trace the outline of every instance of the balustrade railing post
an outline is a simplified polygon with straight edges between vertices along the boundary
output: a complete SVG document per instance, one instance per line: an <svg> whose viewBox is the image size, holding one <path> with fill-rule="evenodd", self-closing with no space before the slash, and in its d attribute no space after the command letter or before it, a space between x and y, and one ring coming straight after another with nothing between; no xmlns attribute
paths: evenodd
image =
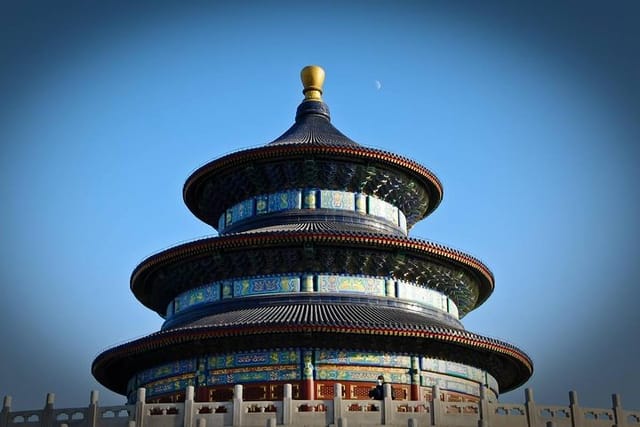
<svg viewBox="0 0 640 427"><path fill-rule="evenodd" d="M479 421L483 421L486 423L484 424L479 423L478 425L482 427L487 425L491 420L493 414L490 412L486 386L482 384L480 387L480 391L479 414Z"/></svg>
<svg viewBox="0 0 640 427"><path fill-rule="evenodd" d="M282 409L283 407L282 421L283 425L288 425L292 424L292 420L294 411L293 412L292 391L292 384L284 384L283 394Z"/></svg>
<svg viewBox="0 0 640 427"><path fill-rule="evenodd" d="M146 389L141 387L137 391L137 397L135 409L135 427L143 427L144 423L145 414L146 396Z"/></svg>
<svg viewBox="0 0 640 427"><path fill-rule="evenodd" d="M615 427L627 427L627 421L624 416L624 411L622 406L621 397L619 394L612 394L612 400L613 410L615 422Z"/></svg>
<svg viewBox="0 0 640 427"><path fill-rule="evenodd" d="M583 416L581 408L579 407L578 398L577 392L573 390L569 392L570 404L571 422L572 427L579 427L583 425Z"/></svg>
<svg viewBox="0 0 640 427"><path fill-rule="evenodd" d="M243 386L239 384L234 386L233 407L233 426L241 426L243 421Z"/></svg>
<svg viewBox="0 0 640 427"><path fill-rule="evenodd" d="M46 398L46 403L42 413L41 426L46 427L53 427L55 423L53 415L54 404L55 400L55 393L47 393Z"/></svg>
<svg viewBox="0 0 640 427"><path fill-rule="evenodd" d="M436 426L442 423L443 419L443 407L442 403L440 399L440 389L438 385L434 385L432 391L432 406L431 411L432 415L431 420L433 426Z"/></svg>
<svg viewBox="0 0 640 427"><path fill-rule="evenodd" d="M528 387L525 391L525 403L526 411L528 426L531 427L538 427L539 423L538 422L538 411L535 403L533 394L533 390Z"/></svg>
<svg viewBox="0 0 640 427"><path fill-rule="evenodd" d="M392 420L393 412L392 408L393 404L392 400L393 400L392 393L393 393L391 385L392 384L386 383L383 386L383 402L381 410L383 415L382 420L383 424L387 425L392 424Z"/></svg>
<svg viewBox="0 0 640 427"><path fill-rule="evenodd" d="M339 382L334 385L334 397L333 402L334 420L334 424L338 426L341 425L345 426L343 422L344 418L342 400L342 392L343 386Z"/></svg>
<svg viewBox="0 0 640 427"><path fill-rule="evenodd" d="M183 408L184 412L183 417L183 427L193 427L194 411L194 399L195 389L193 385L188 385L185 391L185 399Z"/></svg>
<svg viewBox="0 0 640 427"><path fill-rule="evenodd" d="M8 395L5 395L3 401L3 407L1 412L0 413L0 427L7 427L9 422L11 410L12 401L12 397Z"/></svg>
<svg viewBox="0 0 640 427"><path fill-rule="evenodd" d="M99 411L98 404L98 398L99 394L97 390L92 390L90 394L90 401L88 409L88 418L87 422L89 427L97 427L98 423L98 417L99 419L98 412Z"/></svg>

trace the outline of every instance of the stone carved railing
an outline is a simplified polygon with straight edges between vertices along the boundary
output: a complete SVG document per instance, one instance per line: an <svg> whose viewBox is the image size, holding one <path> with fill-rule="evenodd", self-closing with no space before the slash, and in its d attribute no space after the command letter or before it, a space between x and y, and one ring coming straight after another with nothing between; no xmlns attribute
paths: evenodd
<svg viewBox="0 0 640 427"><path fill-rule="evenodd" d="M391 400L391 386L385 385L385 399L376 401L342 399L342 386L336 383L335 398L331 400L292 400L292 385L285 385L283 401L243 401L242 385L235 386L233 400L228 402L195 402L193 386L187 389L185 401L180 403L145 403L146 389L138 389L138 403L130 405L99 407L97 391L92 392L89 405L83 408L54 408L54 395L49 393L43 410L11 411L11 396L5 397L0 417L0 427L193 427L258 426L262 427L289 426L316 426L343 427L365 425L407 426L478 427L640 427L640 411L628 411L623 409L619 395L613 395L612 408L584 408L579 406L576 392L570 392L569 406L541 405L535 403L531 389L525 390L525 404L508 404L488 401L482 389L480 402L460 402ZM432 396L441 396L437 385L432 392Z"/></svg>

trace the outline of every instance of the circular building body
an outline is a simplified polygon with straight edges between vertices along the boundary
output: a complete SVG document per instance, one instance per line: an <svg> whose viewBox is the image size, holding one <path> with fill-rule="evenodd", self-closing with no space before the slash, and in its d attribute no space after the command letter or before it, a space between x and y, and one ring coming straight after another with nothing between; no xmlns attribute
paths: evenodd
<svg viewBox="0 0 640 427"><path fill-rule="evenodd" d="M219 231L219 236L179 245L145 259L132 273L130 288L139 301L166 319L160 331L102 352L93 362L92 373L102 385L135 401L138 387L145 387L149 401L174 401L183 399L187 386L195 386L196 401L229 401L235 384L243 384L245 400L281 400L284 384L291 384L294 399L332 399L336 382L344 385L345 399L365 399L381 374L391 385L395 399L428 400L435 384L448 400L477 401L483 385L492 399L523 384L532 375L532 363L526 354L512 345L466 331L459 319L489 298L494 288L494 276L482 262L464 253L440 245L408 237L408 230L438 207L444 191L434 174L416 162L389 152L367 148L346 137L331 125L328 107L321 99L324 71L312 65L302 71L305 98L297 109L295 124L280 137L262 147L235 152L202 166L187 179L183 192L185 203L194 215Z"/></svg>

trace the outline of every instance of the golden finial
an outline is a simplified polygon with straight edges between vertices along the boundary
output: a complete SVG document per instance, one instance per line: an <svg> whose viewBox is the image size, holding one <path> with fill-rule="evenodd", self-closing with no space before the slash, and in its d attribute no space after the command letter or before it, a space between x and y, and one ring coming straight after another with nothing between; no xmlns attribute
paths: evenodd
<svg viewBox="0 0 640 427"><path fill-rule="evenodd" d="M325 71L320 66L314 65L304 67L301 71L301 79L304 87L303 92L305 96L304 101L322 101L322 88L325 77Z"/></svg>

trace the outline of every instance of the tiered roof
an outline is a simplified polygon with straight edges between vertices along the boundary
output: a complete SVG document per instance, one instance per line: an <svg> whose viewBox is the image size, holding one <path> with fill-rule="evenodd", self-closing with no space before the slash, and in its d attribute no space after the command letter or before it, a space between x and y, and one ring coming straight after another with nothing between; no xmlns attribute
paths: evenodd
<svg viewBox="0 0 640 427"><path fill-rule="evenodd" d="M185 203L197 218L218 229L221 235L176 246L145 259L132 273L131 290L143 304L167 319L161 331L105 351L94 360L93 373L104 386L124 395L127 381L139 371L178 359L214 353L290 347L331 348L402 353L455 361L486 370L496 378L503 392L523 384L532 374L532 363L526 354L510 344L465 331L457 317L406 299L378 295L327 293L305 291L224 298L167 315L167 308L180 295L208 284L240 278L284 274L302 277L320 274L353 275L405 282L441 293L454 302L461 317L484 302L494 290L494 279L490 270L474 257L438 244L407 237L407 230L434 210L442 200L442 186L434 174L414 161L385 151L363 147L338 131L330 122L329 109L321 99L323 74L314 66L303 71L305 99L298 109L295 123L284 135L261 147L228 154L201 167L187 179L183 191ZM323 191L391 209L395 217L368 215L362 204L355 209L335 209L301 198L315 196ZM299 199L286 209L257 212L256 205L288 191ZM233 218L234 206L244 209L245 204L250 211Z"/></svg>

